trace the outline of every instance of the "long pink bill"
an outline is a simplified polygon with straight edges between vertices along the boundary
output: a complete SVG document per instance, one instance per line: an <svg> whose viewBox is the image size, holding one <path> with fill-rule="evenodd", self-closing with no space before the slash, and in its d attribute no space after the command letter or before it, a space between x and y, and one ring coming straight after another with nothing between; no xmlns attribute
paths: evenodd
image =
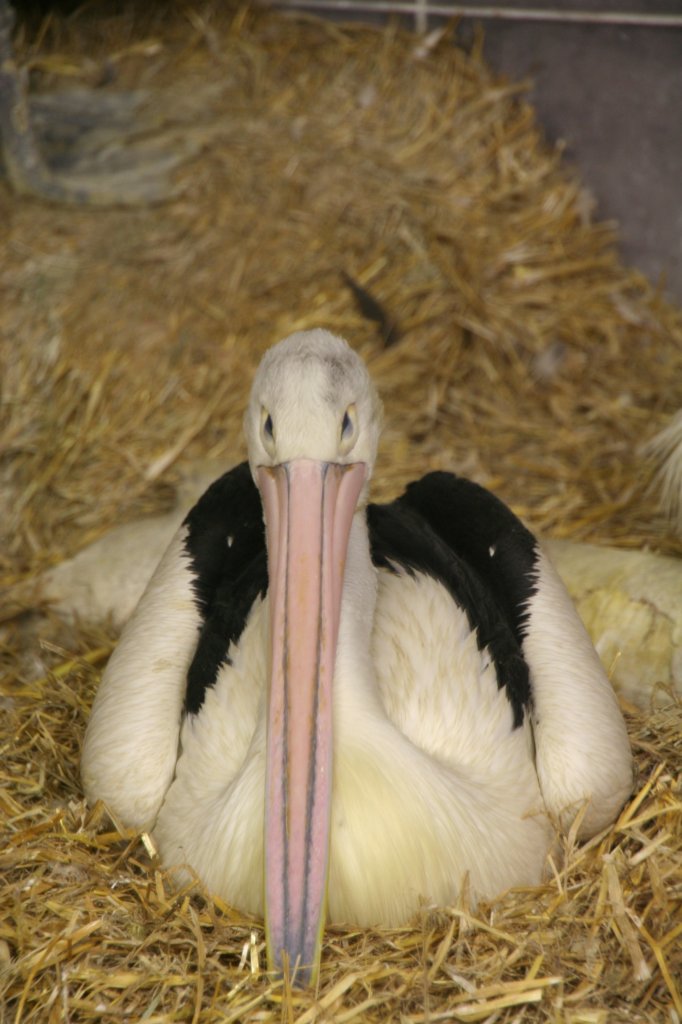
<svg viewBox="0 0 682 1024"><path fill-rule="evenodd" d="M365 464L341 465L302 459L258 471L258 483L264 505L268 548L271 649L265 808L265 924L269 966L279 972L286 971L297 985L309 984L317 978L325 913L332 788L332 691L346 554L352 518L367 473Z"/></svg>

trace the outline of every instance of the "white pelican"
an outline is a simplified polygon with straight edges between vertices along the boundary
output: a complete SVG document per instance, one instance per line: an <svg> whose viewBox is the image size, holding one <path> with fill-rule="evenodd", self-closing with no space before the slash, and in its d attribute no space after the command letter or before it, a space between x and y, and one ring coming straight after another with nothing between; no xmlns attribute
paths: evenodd
<svg viewBox="0 0 682 1024"><path fill-rule="evenodd" d="M209 889L242 910L265 916L269 962L275 971L297 966L297 984L316 978L324 921L396 926L410 918L424 900L443 906L456 900L465 883L474 899L540 881L556 821L566 828L581 813L580 836L589 836L612 821L632 788L631 752L616 698L566 591L530 533L500 501L479 486L446 473L430 473L389 505L366 504L380 429L380 404L364 365L346 342L321 329L292 335L267 352L254 381L245 421L249 460L218 479L189 513L158 566L105 671L86 733L81 766L87 798L102 799L124 824L153 831L164 863L195 872Z"/></svg>

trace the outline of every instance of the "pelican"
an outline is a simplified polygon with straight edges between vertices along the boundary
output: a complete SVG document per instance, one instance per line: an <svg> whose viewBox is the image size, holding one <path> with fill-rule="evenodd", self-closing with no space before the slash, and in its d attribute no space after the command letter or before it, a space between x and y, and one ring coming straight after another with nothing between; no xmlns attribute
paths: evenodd
<svg viewBox="0 0 682 1024"><path fill-rule="evenodd" d="M320 329L293 334L268 350L255 376L244 421L249 459L214 482L189 513L165 553L104 672L86 732L82 757L83 786L89 801L102 800L123 824L152 832L163 860L179 877L198 876L209 890L243 911L264 917L269 964L278 973L290 971L298 985L316 981L325 922L396 926L409 920L423 903L450 905L466 890L471 898L492 897L514 886L539 884L558 826L588 837L612 822L632 789L631 750L614 693L566 591L535 539L508 508L482 487L448 473L429 473L389 505L368 504L368 489L380 435L381 404L362 360L344 340Z"/></svg>

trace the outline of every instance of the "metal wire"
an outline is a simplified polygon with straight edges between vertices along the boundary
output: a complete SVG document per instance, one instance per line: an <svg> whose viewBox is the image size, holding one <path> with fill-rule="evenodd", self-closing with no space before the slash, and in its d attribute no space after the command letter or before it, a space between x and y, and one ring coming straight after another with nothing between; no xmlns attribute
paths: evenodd
<svg viewBox="0 0 682 1024"><path fill-rule="evenodd" d="M682 28L682 14L646 13L619 11L599 11L520 8L494 5L478 6L427 0L271 0L270 5L279 8L301 9L319 11L333 11L388 14L401 14L414 17L417 31L426 32L429 16L450 17L464 17L521 21L539 21L563 23L643 27L654 28Z"/></svg>

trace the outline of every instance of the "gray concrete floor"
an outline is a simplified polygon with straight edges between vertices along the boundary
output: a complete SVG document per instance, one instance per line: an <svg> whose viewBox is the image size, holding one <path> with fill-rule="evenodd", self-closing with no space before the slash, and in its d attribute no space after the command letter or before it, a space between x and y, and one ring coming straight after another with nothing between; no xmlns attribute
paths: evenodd
<svg viewBox="0 0 682 1024"><path fill-rule="evenodd" d="M493 68L514 79L529 77L534 81L530 97L549 140L565 140L567 159L573 163L597 202L596 217L618 221L623 261L642 270L654 283L660 283L670 298L682 303L682 29L661 29L489 20L482 22L485 33L485 55ZM682 14L682 0L632 4L649 12L656 10ZM583 1L583 8L604 9L608 4ZM462 25L462 36L471 31L471 22ZM565 6L556 2L545 6ZM628 9L627 1L618 8Z"/></svg>

